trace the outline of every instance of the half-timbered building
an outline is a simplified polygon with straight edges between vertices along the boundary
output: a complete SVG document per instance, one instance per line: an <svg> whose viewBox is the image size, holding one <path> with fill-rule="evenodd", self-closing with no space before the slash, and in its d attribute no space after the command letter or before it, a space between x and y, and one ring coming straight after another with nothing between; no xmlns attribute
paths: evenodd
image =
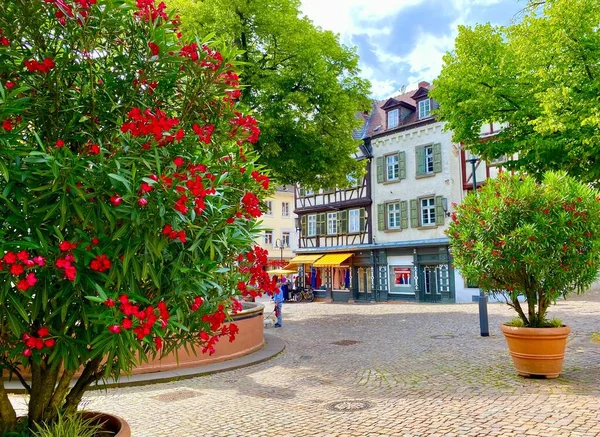
<svg viewBox="0 0 600 437"><path fill-rule="evenodd" d="M313 286L318 297L346 300L351 299L372 299L372 253L370 249L373 233L371 213L371 151L368 143L363 142L357 149L355 159L364 162L366 173L360 180L351 178L349 187L327 189L316 192L302 187L296 187L295 206L300 234L296 258L291 261L298 266L301 284ZM357 140L362 137L364 129L355 133Z"/></svg>

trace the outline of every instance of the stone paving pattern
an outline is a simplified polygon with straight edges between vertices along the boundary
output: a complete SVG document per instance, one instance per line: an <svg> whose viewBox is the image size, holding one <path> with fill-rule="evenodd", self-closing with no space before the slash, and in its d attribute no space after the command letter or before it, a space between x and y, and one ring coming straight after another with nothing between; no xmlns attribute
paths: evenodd
<svg viewBox="0 0 600 437"><path fill-rule="evenodd" d="M268 331L286 341L286 350L272 360L250 367L176 382L89 392L85 401L85 408L118 414L128 421L135 437L258 436L263 437L292 436L541 436L600 436L600 344L591 342L590 333L600 331L600 301L560 301L550 309L550 316L559 318L572 327L563 374L556 380L526 379L516 376L499 324L512 318L513 314L505 304L489 304L490 337L480 337L477 304L409 304L405 303L357 304L310 303L284 304L284 327ZM24 398L16 395L11 397L16 404L24 405ZM345 411L354 407L371 407L360 411ZM272 310L272 303L266 303L266 315Z"/></svg>

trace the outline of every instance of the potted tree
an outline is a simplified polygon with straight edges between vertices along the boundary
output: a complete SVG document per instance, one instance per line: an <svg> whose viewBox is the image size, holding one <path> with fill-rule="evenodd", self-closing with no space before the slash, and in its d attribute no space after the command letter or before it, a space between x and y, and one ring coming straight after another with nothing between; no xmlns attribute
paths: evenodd
<svg viewBox="0 0 600 437"><path fill-rule="evenodd" d="M199 41L182 41L176 16L155 0L16 0L0 3L0 368L3 381L10 377L20 380L29 394L28 426L50 423L75 412L86 389L99 379L127 372L140 361L190 344L212 354L219 337L235 338L237 326L227 323L227 314L242 308L235 295L256 295L274 288L263 268L267 261L266 252L254 246L261 200L269 191L269 179L256 164L251 145L259 139L258 123L236 103L240 90L230 47L213 48ZM16 430L18 421L4 387L0 383L0 433Z"/></svg>
<svg viewBox="0 0 600 437"><path fill-rule="evenodd" d="M562 173L551 172L545 174L541 182L536 182L531 176L502 174L496 179L488 179L482 188L468 196L452 215L452 222L447 231L449 237L455 264L467 279L478 284L484 291L503 296L519 317L501 327L506 338L518 373L524 376L543 375L549 378L557 378L561 370L567 336L570 328L555 320L549 320L547 315L548 307L560 297L567 297L570 292L583 292L595 280L600 264L600 197L598 191Z"/></svg>

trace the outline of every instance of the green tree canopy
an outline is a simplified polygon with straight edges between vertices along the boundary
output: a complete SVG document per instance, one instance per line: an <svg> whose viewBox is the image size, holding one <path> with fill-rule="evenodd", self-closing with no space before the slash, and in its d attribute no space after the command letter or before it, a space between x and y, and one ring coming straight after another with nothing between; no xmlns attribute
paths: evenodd
<svg viewBox="0 0 600 437"><path fill-rule="evenodd" d="M336 35L316 27L306 18L300 17L299 0L175 0L170 2L181 11L184 37L196 33L204 35L214 32L221 38L228 38L244 51L240 72L241 80L246 86L241 97L242 101L254 111L261 124L261 137L256 146L263 163L270 167L278 182L289 183L297 182L312 187L331 187L344 184L348 174L363 171L363 165L351 158L359 143L352 138L353 130L362 123L356 117L357 112L369 110L368 82L358 77L358 57L355 51L340 44Z"/></svg>
<svg viewBox="0 0 600 437"><path fill-rule="evenodd" d="M562 169L586 182L597 182L600 178L600 109L598 102L600 94L600 3L596 0L548 0L544 2L531 2L519 17L519 21L507 27L478 25L473 28L460 27L453 52L446 54L442 71L431 94L440 104L439 117L454 133L454 141L461 142L487 159L518 153L518 159L511 165L539 176L546 170ZM507 123L507 127L491 141L481 143L479 135L481 125L493 121Z"/></svg>

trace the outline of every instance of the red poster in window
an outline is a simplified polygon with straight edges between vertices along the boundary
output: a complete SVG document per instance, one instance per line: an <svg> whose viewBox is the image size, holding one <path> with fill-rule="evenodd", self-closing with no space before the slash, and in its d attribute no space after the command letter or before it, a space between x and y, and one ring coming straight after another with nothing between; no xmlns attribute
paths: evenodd
<svg viewBox="0 0 600 437"><path fill-rule="evenodd" d="M407 267L408 268L394 268L394 281L395 285L410 285L411 283L411 268Z"/></svg>

